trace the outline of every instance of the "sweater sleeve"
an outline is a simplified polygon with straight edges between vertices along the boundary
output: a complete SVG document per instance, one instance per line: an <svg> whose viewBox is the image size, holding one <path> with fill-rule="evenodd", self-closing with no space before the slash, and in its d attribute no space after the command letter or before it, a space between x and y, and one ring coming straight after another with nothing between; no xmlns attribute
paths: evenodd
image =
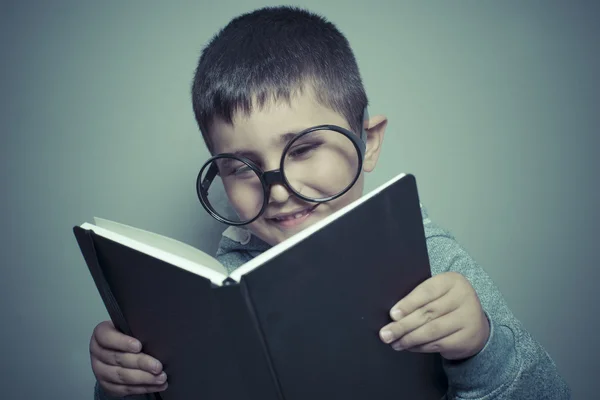
<svg viewBox="0 0 600 400"><path fill-rule="evenodd" d="M426 211L422 209L432 274L454 271L463 275L471 284L477 293L484 312L490 324L490 335L483 349L477 354L465 360L455 361L443 359L443 363L449 382L448 400L459 399L570 399L570 390L564 379L560 375L554 362L546 351L527 331L522 324L512 313L500 292L486 272L477 264L457 242L452 235L434 224L427 215Z"/></svg>

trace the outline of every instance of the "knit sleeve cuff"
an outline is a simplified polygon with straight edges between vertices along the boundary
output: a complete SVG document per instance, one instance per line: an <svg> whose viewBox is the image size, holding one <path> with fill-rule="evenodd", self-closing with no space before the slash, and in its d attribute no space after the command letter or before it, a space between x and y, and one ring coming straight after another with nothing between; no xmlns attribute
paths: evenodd
<svg viewBox="0 0 600 400"><path fill-rule="evenodd" d="M487 312L484 311L490 326L490 332L487 342L479 353L465 360L456 361L443 359L443 365L446 372L451 390L461 393L467 391L470 395L479 397L484 395L506 383L512 381L518 373L517 357L514 334L510 328L500 325L496 325Z"/></svg>

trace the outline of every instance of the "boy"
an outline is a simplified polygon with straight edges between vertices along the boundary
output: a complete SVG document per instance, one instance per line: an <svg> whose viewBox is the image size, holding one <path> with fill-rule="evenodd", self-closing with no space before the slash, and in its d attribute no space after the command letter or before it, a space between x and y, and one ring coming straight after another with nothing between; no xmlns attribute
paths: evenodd
<svg viewBox="0 0 600 400"><path fill-rule="evenodd" d="M206 185L221 184L238 220L224 232L217 254L220 261L232 270L311 224L360 197L363 190L364 173L374 170L380 152L387 121L384 116L367 117L366 113L367 99L355 59L347 41L334 25L309 12L288 7L262 9L233 19L205 48L199 61L192 88L194 113L207 146L213 155L232 154L236 156L219 158L212 176L200 180L199 195L209 211L214 204L205 195ZM389 310L393 322L381 328L380 339L398 351L437 352L441 354L449 381L448 399L467 398L471 399L498 398L506 399L569 398L570 392L551 358L514 317L491 280L447 232L434 224L422 209L432 276ZM96 399L104 399L155 392L165 390L168 385L160 361L142 353L140 341L117 332L110 322L106 321L96 327L90 343L92 368L97 379ZM304 135L299 139L299 133L324 124L336 126L326 135ZM283 172L272 174L269 191L264 192L260 177L261 172L280 169L283 154ZM356 143L357 138L365 143L364 150L355 152L347 143ZM219 211L211 214L224 222L229 217Z"/></svg>

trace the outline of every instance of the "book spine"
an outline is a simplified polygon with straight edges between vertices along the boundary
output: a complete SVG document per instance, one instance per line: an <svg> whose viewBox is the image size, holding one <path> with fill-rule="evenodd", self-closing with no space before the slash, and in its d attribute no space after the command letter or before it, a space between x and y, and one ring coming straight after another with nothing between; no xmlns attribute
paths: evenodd
<svg viewBox="0 0 600 400"><path fill-rule="evenodd" d="M242 295L247 307L251 319L258 334L259 339L261 343L263 352L268 366L271 377L276 389L277 394L280 400L285 400L281 384L274 366L268 344L265 338L265 335L258 318L250 295L248 286L245 279L242 278L240 285Z"/></svg>
<svg viewBox="0 0 600 400"><path fill-rule="evenodd" d="M222 282L222 286L228 286L235 285L238 283L230 277L228 277Z"/></svg>

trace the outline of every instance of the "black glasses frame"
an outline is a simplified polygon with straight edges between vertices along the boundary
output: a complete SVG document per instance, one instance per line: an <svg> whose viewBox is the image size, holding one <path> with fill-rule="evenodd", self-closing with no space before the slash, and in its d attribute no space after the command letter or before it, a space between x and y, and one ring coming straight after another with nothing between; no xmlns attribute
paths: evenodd
<svg viewBox="0 0 600 400"><path fill-rule="evenodd" d="M350 131L344 128L334 125L319 125L307 129L301 132L284 147L279 165L279 169L268 171L264 171L251 160L245 157L239 156L229 153L225 153L213 156L201 168L197 177L196 184L197 193L200 201L205 210L214 218L223 223L234 226L240 226L250 224L260 217L264 212L268 204L272 185L277 184L282 184L288 190L299 198L308 202L319 203L324 203L335 199L347 193L354 185L358 179L363 166L364 156L366 150L365 135L363 130L360 138ZM298 140L308 134L318 130L325 130L334 131L343 134L352 142L359 156L359 163L356 174L351 183L347 188L338 194L321 199L316 199L307 197L295 191L290 184L285 175L284 167L285 157L290 147ZM218 173L218 167L214 161L221 158L234 158L248 165L259 178L263 189L263 204L260 210L255 217L247 221L239 222L232 221L224 218L215 211L208 200L208 190L214 179ZM206 168L209 168L205 177L201 179Z"/></svg>

